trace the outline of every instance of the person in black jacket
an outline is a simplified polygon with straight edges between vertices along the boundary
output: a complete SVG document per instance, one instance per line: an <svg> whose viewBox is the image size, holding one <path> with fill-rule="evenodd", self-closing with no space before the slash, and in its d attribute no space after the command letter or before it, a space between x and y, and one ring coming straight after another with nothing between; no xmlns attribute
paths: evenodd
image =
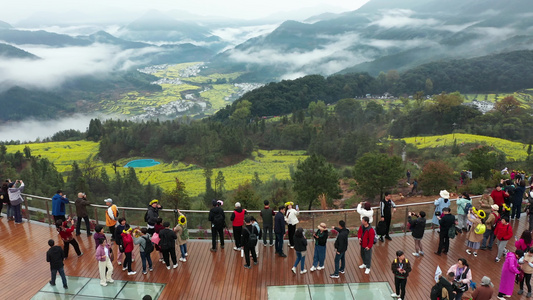
<svg viewBox="0 0 533 300"><path fill-rule="evenodd" d="M391 267L392 271L395 276L395 287L396 293L391 294L391 297L398 297L399 300L404 300L406 291L405 288L408 276L411 271L411 267L410 262L406 259L403 251L398 250L396 253L396 259L392 262Z"/></svg>
<svg viewBox="0 0 533 300"><path fill-rule="evenodd" d="M241 244L244 249L244 255L246 263L244 266L247 270L251 268L250 263L250 251L255 265L258 263L257 256L255 250L255 246L256 246L259 233L256 227L252 225L251 220L251 216L247 216L244 218L245 226L241 235ZM250 240L251 233L255 234L256 238L255 241Z"/></svg>
<svg viewBox="0 0 533 300"><path fill-rule="evenodd" d="M54 246L55 243L53 239L51 239L47 242L50 248L47 252L46 257L46 261L50 263L51 277L50 285L55 286L56 275L58 271L63 282L63 286L66 290L68 288L67 281L64 271L64 265L63 261L65 257L64 256L64 252L60 246Z"/></svg>
<svg viewBox="0 0 533 300"><path fill-rule="evenodd" d="M221 249L224 249L224 234L223 230L226 226L224 210L220 207L224 204L221 200L212 200L213 209L212 207L210 211L208 219L211 223L212 242L212 246L211 251L217 251L216 240L217 242L217 234L219 235L220 241Z"/></svg>
<svg viewBox="0 0 533 300"><path fill-rule="evenodd" d="M339 224L340 228L332 226L332 229L336 230L338 233L334 246L336 250L335 263L335 269L334 273L330 274L330 278L339 278L339 272L343 274L345 273L345 253L347 249L348 245L348 240L349 230L345 226L345 221L340 219ZM339 262L341 262L340 269L339 268Z"/></svg>
<svg viewBox="0 0 533 300"><path fill-rule="evenodd" d="M90 203L87 199L85 193L80 192L79 191L77 200L75 202L77 218L76 230L76 234L77 236L81 235L81 226L82 218L85 222L85 223L87 231L87 236L91 236L92 235L90 229L90 221L88 216L87 209L86 207L90 205Z"/></svg>
<svg viewBox="0 0 533 300"><path fill-rule="evenodd" d="M381 216L384 220L386 229L385 234L385 239L389 240L393 239L389 236L391 220L392 219L392 215L396 210L396 206L394 202L392 200L392 196L390 192L385 192L385 198L381 200L380 204L380 208ZM384 235L380 235L379 239L382 243L384 241L383 236Z"/></svg>
<svg viewBox="0 0 533 300"><path fill-rule="evenodd" d="M283 243L284 243L283 239L285 232L285 207L280 205L278 213L275 215L274 226L274 232L276 237L275 241L275 245L276 253L281 257L286 257L286 256L283 252Z"/></svg>
<svg viewBox="0 0 533 300"><path fill-rule="evenodd" d="M307 245L307 240L304 235L303 232L303 228L299 228L295 230L294 241L294 248L296 252L297 257L294 265L292 269L291 269L294 274L296 274L296 268L301 261L301 267L300 274L304 274L308 272L305 268L305 261Z"/></svg>
<svg viewBox="0 0 533 300"><path fill-rule="evenodd" d="M155 231L155 225L157 222L158 217L159 219L159 210L163 209L163 207L159 204L157 199L155 199L150 202L148 207L147 209L146 218L148 233L152 236Z"/></svg>
<svg viewBox="0 0 533 300"><path fill-rule="evenodd" d="M421 241L423 237L425 229L426 221L425 216L426 218L426 214L424 211L420 211L418 215L412 212L409 213L408 220L414 241L415 245L415 252L411 254L416 257L423 256L424 254ZM417 217L413 221L412 217Z"/></svg>
<svg viewBox="0 0 533 300"><path fill-rule="evenodd" d="M447 254L449 247L449 237L448 232L450 228L455 226L456 221L454 216L451 213L451 209L448 207L442 209L442 215L438 217L439 221L440 228L439 237L439 243L438 250L434 253L441 256L441 253Z"/></svg>
<svg viewBox="0 0 533 300"><path fill-rule="evenodd" d="M312 272L316 270L320 270L324 269L324 264L326 253L326 248L328 235L328 231L325 223L321 223L318 226L318 230L313 235L315 242L314 255L313 260L313 264L310 270Z"/></svg>
<svg viewBox="0 0 533 300"><path fill-rule="evenodd" d="M168 269L170 270L169 254L172 259L174 269L178 267L177 259L176 255L175 246L177 238L176 234L173 230L169 228L171 224L168 222L164 222L163 225L165 228L160 231L159 234L160 239L159 244L163 255L164 261Z"/></svg>

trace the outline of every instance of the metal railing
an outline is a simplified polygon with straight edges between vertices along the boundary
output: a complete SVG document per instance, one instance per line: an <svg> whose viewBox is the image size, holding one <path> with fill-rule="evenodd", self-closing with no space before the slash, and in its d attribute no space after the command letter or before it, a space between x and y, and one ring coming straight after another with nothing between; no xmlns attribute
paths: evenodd
<svg viewBox="0 0 533 300"><path fill-rule="evenodd" d="M305 229L306 235L310 235L316 229L318 224L325 223L329 227L338 225L338 220L344 220L351 231L351 236L356 235L360 224L360 215L356 209L334 209L330 210L300 210L298 218L300 226ZM408 231L408 213L414 211L426 211L427 228L433 228L431 221L434 214L434 201L429 202L411 203L396 205L396 212L392 214L391 230L397 233L402 231L405 235ZM53 217L50 209L52 198L26 194L23 194L25 210L22 214L28 219L53 225ZM209 237L210 222L208 220L209 211L195 210L180 210L187 218L187 226L191 234L191 238L197 238L201 239ZM131 226L138 227L146 226L144 216L148 206L144 208L124 207L118 206L119 217L124 217ZM97 224L105 225L105 215L108 207L104 205L91 204L87 210L93 227ZM173 209L161 209L159 215L165 221L171 220L171 224L176 224L177 216ZM73 200L67 207L67 214L76 217L76 210ZM376 226L380 219L379 214L379 207L373 207L373 222ZM248 215L253 215L261 224L260 210L247 210ZM225 211L227 227L231 229L230 217L233 210ZM450 207L454 215L457 210L456 199L450 199ZM472 200L482 196L471 196Z"/></svg>

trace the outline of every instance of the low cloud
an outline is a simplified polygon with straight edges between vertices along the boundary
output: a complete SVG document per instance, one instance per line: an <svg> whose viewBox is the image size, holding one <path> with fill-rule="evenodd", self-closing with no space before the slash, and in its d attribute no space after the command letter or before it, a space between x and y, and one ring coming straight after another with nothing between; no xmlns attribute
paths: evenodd
<svg viewBox="0 0 533 300"><path fill-rule="evenodd" d="M249 39L270 33L276 29L280 24L269 24L267 25L252 26L236 27L230 27L218 29L214 30L212 33L217 36L233 45L237 45L243 43Z"/></svg>
<svg viewBox="0 0 533 300"><path fill-rule="evenodd" d="M370 23L370 25L376 25L380 27L388 29L396 27L396 28L409 27L421 27L434 26L440 23L438 20L432 18L424 19L420 19L411 17L415 12L411 10L405 9L396 9L383 11L382 12L381 18L377 19Z"/></svg>
<svg viewBox="0 0 533 300"><path fill-rule="evenodd" d="M91 119L98 116L75 114L70 116L62 116L60 123L55 120L40 121L33 119L28 119L18 122L12 122L0 125L0 142L5 141L18 140L22 142L29 142L50 137L57 132L70 129L79 130L83 132L88 128Z"/></svg>
<svg viewBox="0 0 533 300"><path fill-rule="evenodd" d="M125 70L139 63L136 58L150 52L161 51L156 48L131 49L123 50L115 46L100 44L95 44L85 47L76 47L54 48L38 46L16 46L42 58L38 60L16 59L0 59L0 86L7 87L14 85L48 89L56 87L60 85L70 78L78 76L104 74L114 71L121 70Z"/></svg>
<svg viewBox="0 0 533 300"><path fill-rule="evenodd" d="M350 33L339 36L321 36L320 38L329 40L329 43L309 51L296 51L288 52L284 49L270 48L258 48L254 47L246 50L236 50L231 52L230 59L239 62L250 63L262 65L264 64L281 66L289 70L283 77L283 79L291 79L299 77L306 74L318 73L323 74L331 74L339 71L349 66L354 65L369 60L370 57L350 51L349 48L356 44L359 39L359 35L355 33Z"/></svg>

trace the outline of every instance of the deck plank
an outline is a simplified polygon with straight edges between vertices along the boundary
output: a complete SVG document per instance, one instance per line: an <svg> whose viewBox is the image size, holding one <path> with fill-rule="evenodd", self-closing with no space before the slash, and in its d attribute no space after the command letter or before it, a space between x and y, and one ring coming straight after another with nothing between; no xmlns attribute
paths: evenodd
<svg viewBox="0 0 533 300"><path fill-rule="evenodd" d="M239 252L232 249L234 244L226 240L226 249L212 253L210 240L189 240L187 263L180 262L177 269L167 270L164 265L158 261L158 253L151 253L155 270L143 276L138 246L136 246L133 267L137 274L129 277L117 263L113 262L115 269L113 279L163 283L167 284L161 295L161 299L268 299L267 287L281 285L318 284L369 282L388 282L394 290L394 278L390 268L390 263L394 258L396 250L403 250L414 267L407 285L407 298L412 299L427 299L433 280L435 270L438 264L444 272L461 257L466 258L470 264L473 272L473 280L479 283L483 276L488 275L498 288L502 264L494 262L496 247L491 251L480 251L477 259L465 253L465 235L460 235L451 241L449 254L440 256L433 255L438 243L438 232L429 230L425 234L423 241L425 257L413 258L414 244L411 234L393 235L393 240L380 243L374 247L371 274L367 275L357 267L362 263L357 239L350 239L346 260L346 273L336 280L328 277L333 271L334 262L333 239L327 241L326 270L311 272L303 275L293 274L291 270L296 258L295 251L283 245L288 258L281 258L275 254L274 247L259 245L259 263L248 270L243 268L244 261ZM2 218L0 222L0 242L2 246L0 280L0 295L6 299L29 299L41 289L50 279L49 265L45 260L48 239L53 239L60 244L56 230L48 225L33 222L17 225ZM77 238L84 255L78 258L72 248L69 258L65 262L66 275L98 278L98 267L94 257L94 239L83 234ZM307 271L312 266L314 244L310 239L305 264ZM522 218L521 222L514 228L514 236L519 235L526 226L526 219ZM508 249L514 251L514 237L508 244ZM467 300L472 292L467 292L463 298ZM13 285L25 288L12 289ZM176 252L179 259L179 246ZM515 295L513 299L522 299Z"/></svg>

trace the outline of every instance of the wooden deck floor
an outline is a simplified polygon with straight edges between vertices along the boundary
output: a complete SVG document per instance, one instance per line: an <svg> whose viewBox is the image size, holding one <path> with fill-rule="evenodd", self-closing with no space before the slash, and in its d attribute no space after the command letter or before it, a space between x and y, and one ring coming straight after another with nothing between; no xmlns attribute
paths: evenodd
<svg viewBox="0 0 533 300"><path fill-rule="evenodd" d="M321 284L371 282L388 282L394 289L394 279L389 267L396 250L404 250L407 254L407 258L412 262L413 270L407 284L407 299L428 299L429 291L434 282L433 278L437 264L445 271L461 257L466 258L470 264L473 272L473 280L479 283L482 277L487 274L498 288L502 263L495 263L496 246L492 251L480 251L480 255L476 258L465 253L465 239L464 234L451 241L450 254L436 257L433 253L438 243L438 232L427 231L422 242L427 256L415 259L411 254L414 250L413 240L410 234L393 236L393 240L375 246L373 254L372 271L369 276L356 267L362 263L357 240L350 239L346 260L347 266L346 273L338 279L329 279L329 275L333 270L334 262L333 239L328 243L326 263L326 269L302 275L294 275L290 270L295 260L294 250L287 251L288 258L280 258L274 255L274 247L259 247L259 264L248 270L243 268L243 261L239 252L232 250L233 245L227 240L225 249L213 253L209 251L210 241L201 240L189 241L188 246L189 257L186 263L179 263L178 269L168 270L159 262L155 262L154 271L143 276L140 259L137 252L134 268L138 274L130 276L117 267L113 279L167 283L160 299L268 299L267 287L282 285ZM0 294L2 299L29 299L41 289L49 280L49 266L45 260L45 253L48 249L47 240L51 238L58 240L57 234L54 228L38 223L25 223L18 226L2 217L0 221L0 266ZM66 275L98 278L98 268L94 256L94 240L82 233L77 239L85 255L77 258L72 248L70 256L65 262ZM521 221L513 223L515 235L519 235L524 228L526 221L523 216ZM306 259L306 268L311 267L313 248L311 244ZM514 250L514 237L508 244L508 250ZM158 261L157 253L152 253L152 259ZM511 299L521 299L516 293ZM470 291L462 299L469 299Z"/></svg>

